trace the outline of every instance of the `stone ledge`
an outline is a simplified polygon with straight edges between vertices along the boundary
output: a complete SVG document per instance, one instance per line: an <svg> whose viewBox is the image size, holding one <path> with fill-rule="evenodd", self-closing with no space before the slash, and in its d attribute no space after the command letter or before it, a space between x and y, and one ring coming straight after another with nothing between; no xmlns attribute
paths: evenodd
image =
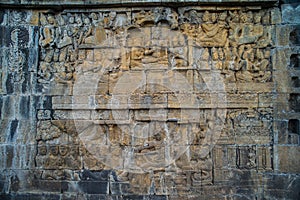
<svg viewBox="0 0 300 200"><path fill-rule="evenodd" d="M50 7L54 6L65 7L82 7L101 6L105 7L112 6L138 6L147 4L148 5L173 5L177 6L188 5L193 5L214 4L225 4L232 5L232 3L239 4L245 4L250 5L257 4L255 5L268 4L274 4L278 2L278 0L95 0L91 1L79 0L47 0L49 1L43 0L2 0L0 3L1 7L31 7L35 8L42 7Z"/></svg>

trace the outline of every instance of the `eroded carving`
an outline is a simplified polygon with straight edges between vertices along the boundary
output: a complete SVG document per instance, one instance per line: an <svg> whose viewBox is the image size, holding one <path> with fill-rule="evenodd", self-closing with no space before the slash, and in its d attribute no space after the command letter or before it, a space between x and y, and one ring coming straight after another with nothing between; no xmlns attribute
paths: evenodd
<svg viewBox="0 0 300 200"><path fill-rule="evenodd" d="M244 169L271 168L266 159L260 158L261 154L254 146L244 145L241 138L263 138L263 142L269 142L272 128L272 108L244 108L236 109L240 106L228 103L233 109L228 111L226 119L220 119L217 114L227 107L226 101L215 103L214 98L209 93L210 87L221 87L217 85L204 83L208 81L215 82L223 79L226 91L239 92L235 84L241 87L247 84L264 84L272 81L272 43L269 11L230 9L204 11L200 9L184 9L177 12L170 8L158 7L143 10L133 9L129 11L121 10L84 12L44 13L40 15L41 30L39 43L41 48L38 72L38 82L42 85L52 84L73 86L76 81L78 91L74 90L75 95L79 95L80 102L74 110L70 102L56 103L53 107L58 106L62 110L38 110L38 131L36 139L38 145L37 166L43 166L47 169L86 168L93 170L102 170L113 166L117 169L114 183L121 182L131 185L131 190L135 192L144 192L158 182L158 176L174 187L167 192L187 193L191 190L214 182L214 166L213 157L206 142L213 139L213 127L225 126L220 137L225 144L233 140L241 146L234 150L235 160L231 167ZM169 89L169 85L182 85L188 83L191 88L185 88L183 95ZM187 105L187 111L181 111L180 99L189 99L192 92L197 97ZM90 121L76 128L64 121L74 117L80 121ZM148 176L131 175L130 170L140 172L144 170L151 171L153 180ZM76 131L81 134L81 140L88 140L90 146L81 145ZM165 170L167 165L170 173L176 171L176 177L170 177ZM140 82L139 88L129 91L133 83ZM179 145L184 146L185 152L179 156ZM241 95L236 101L243 101L249 97ZM42 176L59 179L60 175L45 175ZM222 75L219 77L211 77L211 71ZM214 112L210 109L214 106L220 106ZM122 80L126 74L131 75L128 79ZM258 163L258 159L263 160L264 164ZM171 163L167 163L170 158L174 159ZM88 89L96 87L95 92ZM169 140L176 144L171 146ZM192 116L187 113L198 113ZM135 82L129 82L130 77ZM120 90L121 85L126 89ZM140 81L142 76L145 82ZM67 145L71 142L76 145Z"/></svg>
<svg viewBox="0 0 300 200"><path fill-rule="evenodd" d="M178 26L178 14L175 12L170 9L172 8L163 8L159 7L151 10L146 11L144 10L140 12L135 14L134 19L134 23L139 26L144 25L149 23L152 24L158 24L167 22L171 29L176 29Z"/></svg>
<svg viewBox="0 0 300 200"><path fill-rule="evenodd" d="M252 109L248 110L241 110L233 111L228 114L228 118L232 121L227 121L231 124L230 126L233 130L236 135L256 135L263 136L267 135L267 136L271 134L270 131L272 127L272 112L273 112L271 108L266 108L264 109L260 109L256 110Z"/></svg>
<svg viewBox="0 0 300 200"><path fill-rule="evenodd" d="M158 7L158 8L136 12L134 11L132 26L130 21L130 12L115 12L71 13L66 13L57 15L51 14L41 14L40 18L41 28L40 44L42 48L41 53L41 60L39 70L39 82L44 83L49 83L53 82L62 83L72 83L80 69L77 67L85 58L81 56L86 54L84 47L92 45L106 45L125 44L126 39L129 46L138 46L130 50L131 56L125 56L128 54L126 49L120 49L122 55L115 65L121 65L123 69L128 69L128 58L131 57L130 62L133 68L137 67L141 68L141 63L159 63L165 65L169 65L170 68L179 67L187 67L190 65L195 65L195 62L189 62L186 58L193 56L191 55L186 55L187 50L181 51L168 50L167 46L179 46L185 44L185 37L193 41L196 46L205 47L209 47L213 68L221 70L226 78L230 82L271 82L270 50L265 52L263 48L271 45L271 27L263 24L268 24L268 14L261 11L250 11L246 12L238 10L217 12L192 10L186 11L181 11L179 20L178 14L169 8ZM143 28L148 23L159 26L165 22L169 25L171 29L176 29L179 25L178 21L182 22L180 26L182 34L167 37L161 32L161 29L149 29L149 36L145 35L139 36L136 29L132 29L133 24ZM142 52L141 44L146 45L153 45L166 46L165 53L152 47ZM144 43L144 41L150 39L151 34L151 44ZM202 61L209 60L208 58L202 58ZM204 54L203 57L208 57L208 54ZM163 57L169 56L168 60ZM171 54L167 55L169 51Z"/></svg>

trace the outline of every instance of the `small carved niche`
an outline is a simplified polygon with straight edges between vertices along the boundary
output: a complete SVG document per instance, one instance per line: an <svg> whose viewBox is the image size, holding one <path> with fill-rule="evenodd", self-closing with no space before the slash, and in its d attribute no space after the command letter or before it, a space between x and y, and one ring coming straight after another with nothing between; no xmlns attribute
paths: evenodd
<svg viewBox="0 0 300 200"><path fill-rule="evenodd" d="M295 69L298 70L300 69L300 63L299 65L300 60L299 56L300 57L298 54L292 54L290 58L290 67Z"/></svg>
<svg viewBox="0 0 300 200"><path fill-rule="evenodd" d="M299 86L300 88L300 79L297 77L292 77L292 87L298 88Z"/></svg>
<svg viewBox="0 0 300 200"><path fill-rule="evenodd" d="M290 110L292 110L296 112L300 112L300 94L291 93L290 96L289 100L289 104Z"/></svg>
<svg viewBox="0 0 300 200"><path fill-rule="evenodd" d="M293 45L299 45L300 43L300 26L296 26L290 33L290 38L289 36L290 42L290 44Z"/></svg>
<svg viewBox="0 0 300 200"><path fill-rule="evenodd" d="M296 134L300 134L299 131L299 120L297 119L290 119L288 122L288 132L291 133Z"/></svg>

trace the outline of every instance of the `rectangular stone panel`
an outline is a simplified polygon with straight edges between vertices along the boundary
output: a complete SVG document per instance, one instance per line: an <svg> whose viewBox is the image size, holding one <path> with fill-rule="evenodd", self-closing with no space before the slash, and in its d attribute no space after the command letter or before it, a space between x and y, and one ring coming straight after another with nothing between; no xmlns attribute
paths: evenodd
<svg viewBox="0 0 300 200"><path fill-rule="evenodd" d="M132 109L155 109L160 108L162 109L167 108L167 94L156 93L148 94L141 94L137 93L135 94L133 93L128 99L128 107Z"/></svg>
<svg viewBox="0 0 300 200"><path fill-rule="evenodd" d="M299 159L294 159L298 157L299 157L300 150L298 146L278 146L278 158L279 170L282 172L287 172L287 171L295 173L299 173Z"/></svg>
<svg viewBox="0 0 300 200"><path fill-rule="evenodd" d="M17 5L14 1L5 1L0 3L3 8L0 14L0 32L3 36L0 40L0 99L0 169L0 185L7 198L17 199L21 198L40 199L43 192L50 193L46 198L120 199L220 199L224 198L243 199L283 198L298 199L298 185L299 107L299 26L296 15L298 5L266 0L248 2L231 0L219 2L184 1L127 1L63 2L28 2L24 0ZM61 9L54 11L47 9L58 5ZM19 10L26 3L26 8Z"/></svg>

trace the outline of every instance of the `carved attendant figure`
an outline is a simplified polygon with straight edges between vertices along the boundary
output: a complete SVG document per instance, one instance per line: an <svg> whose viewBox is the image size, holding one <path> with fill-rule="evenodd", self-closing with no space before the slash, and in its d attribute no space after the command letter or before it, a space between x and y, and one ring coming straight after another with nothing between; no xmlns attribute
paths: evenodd
<svg viewBox="0 0 300 200"><path fill-rule="evenodd" d="M203 24L201 24L201 28L202 32L200 32L200 35L198 39L202 45L209 46L217 46L215 47L223 46L226 44L228 32L225 28L225 22L226 16L224 20L224 15L222 14L220 19L220 23L215 23L216 21L216 14L214 13L210 14L207 10L203 16Z"/></svg>

